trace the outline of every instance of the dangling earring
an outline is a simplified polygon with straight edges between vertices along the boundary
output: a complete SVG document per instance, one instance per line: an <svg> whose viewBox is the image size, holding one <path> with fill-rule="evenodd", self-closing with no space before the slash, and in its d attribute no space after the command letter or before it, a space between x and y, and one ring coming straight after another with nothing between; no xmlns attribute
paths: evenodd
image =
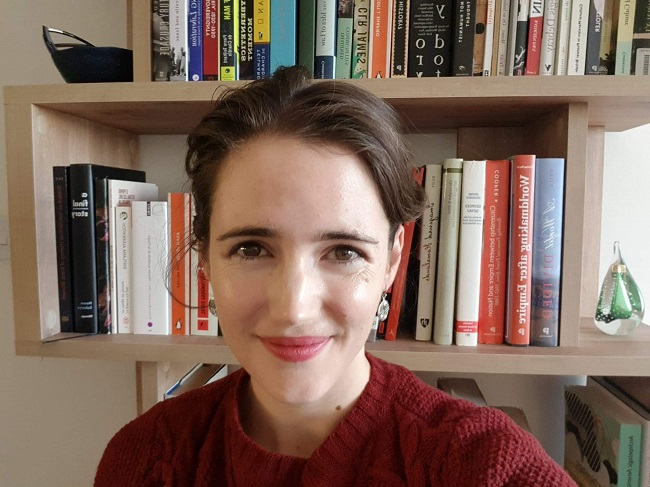
<svg viewBox="0 0 650 487"><path fill-rule="evenodd" d="M208 307L211 314L216 317L217 315L217 309L215 301L213 297L210 297L208 301Z"/></svg>
<svg viewBox="0 0 650 487"><path fill-rule="evenodd" d="M387 294L385 291L382 295L380 303L379 303L376 316L379 321L385 321L389 313L390 307L389 303L387 299Z"/></svg>

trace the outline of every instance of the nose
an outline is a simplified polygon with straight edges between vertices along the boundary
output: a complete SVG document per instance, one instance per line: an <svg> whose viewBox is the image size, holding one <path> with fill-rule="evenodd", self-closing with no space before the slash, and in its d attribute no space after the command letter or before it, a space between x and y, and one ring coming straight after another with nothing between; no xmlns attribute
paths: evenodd
<svg viewBox="0 0 650 487"><path fill-rule="evenodd" d="M307 259L296 257L283 259L276 265L269 283L268 290L269 316L275 322L287 326L302 324L307 324L316 319L321 309L321 295L323 287L317 268Z"/></svg>

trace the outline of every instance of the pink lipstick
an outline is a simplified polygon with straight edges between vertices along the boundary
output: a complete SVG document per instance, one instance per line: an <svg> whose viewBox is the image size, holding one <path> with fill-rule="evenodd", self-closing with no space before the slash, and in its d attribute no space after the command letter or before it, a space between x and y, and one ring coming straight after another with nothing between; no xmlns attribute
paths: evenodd
<svg viewBox="0 0 650 487"><path fill-rule="evenodd" d="M278 358L287 362L301 362L309 360L319 354L329 342L330 337L320 337L262 337L261 340L265 347Z"/></svg>

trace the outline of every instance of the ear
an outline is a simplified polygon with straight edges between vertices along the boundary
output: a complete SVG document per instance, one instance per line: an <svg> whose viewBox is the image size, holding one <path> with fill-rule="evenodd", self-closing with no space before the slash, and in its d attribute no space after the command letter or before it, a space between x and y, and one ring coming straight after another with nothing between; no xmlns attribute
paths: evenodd
<svg viewBox="0 0 650 487"><path fill-rule="evenodd" d="M394 280L401 260L401 256L404 244L404 228L401 224L396 231L392 247L389 251L389 258L386 272L384 289L387 290L392 284Z"/></svg>

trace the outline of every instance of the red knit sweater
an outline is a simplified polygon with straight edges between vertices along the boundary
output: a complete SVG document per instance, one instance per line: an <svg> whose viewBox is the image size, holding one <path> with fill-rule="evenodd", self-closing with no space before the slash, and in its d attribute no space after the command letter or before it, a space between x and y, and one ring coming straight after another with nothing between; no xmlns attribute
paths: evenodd
<svg viewBox="0 0 650 487"><path fill-rule="evenodd" d="M523 486L571 486L575 485L565 472L549 458L536 440L518 427L502 412L455 399L421 381L408 370L367 355L371 365L371 379L354 407L325 441L307 460L269 452L256 445L243 431L238 416L237 400L249 378L243 369L215 383L161 403L127 425L111 440L100 462L95 481L96 487L275 486Z"/></svg>

